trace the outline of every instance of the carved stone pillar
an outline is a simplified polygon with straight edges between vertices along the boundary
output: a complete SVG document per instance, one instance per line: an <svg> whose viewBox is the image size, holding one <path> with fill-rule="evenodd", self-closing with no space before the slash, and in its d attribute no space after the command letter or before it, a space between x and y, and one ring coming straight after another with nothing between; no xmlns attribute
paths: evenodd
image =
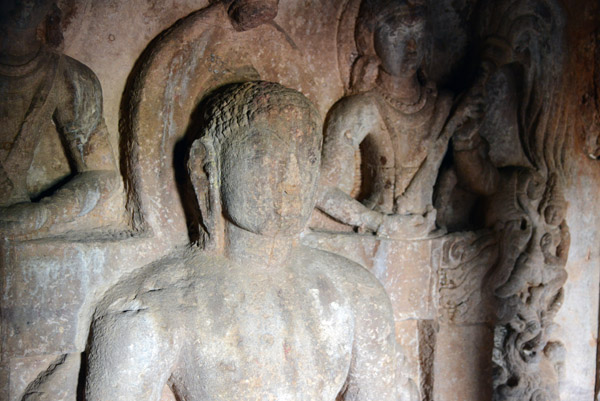
<svg viewBox="0 0 600 401"><path fill-rule="evenodd" d="M492 365L490 357L493 349L493 306L491 294L487 287L486 279L497 257L498 251L496 238L491 231L457 233L444 236L438 240L437 248L432 256L437 279L437 288L438 325L434 369L434 400L455 401L491 400L492 395Z"/></svg>

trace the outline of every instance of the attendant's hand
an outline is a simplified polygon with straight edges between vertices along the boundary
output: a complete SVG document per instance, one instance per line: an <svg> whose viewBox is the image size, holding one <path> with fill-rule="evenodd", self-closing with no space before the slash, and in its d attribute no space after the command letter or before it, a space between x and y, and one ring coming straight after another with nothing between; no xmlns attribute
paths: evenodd
<svg viewBox="0 0 600 401"><path fill-rule="evenodd" d="M385 215L382 224L377 231L377 235L381 237L393 239L402 239L406 240L427 238L436 228L435 219L436 221L436 210L432 208L424 214L395 214Z"/></svg>

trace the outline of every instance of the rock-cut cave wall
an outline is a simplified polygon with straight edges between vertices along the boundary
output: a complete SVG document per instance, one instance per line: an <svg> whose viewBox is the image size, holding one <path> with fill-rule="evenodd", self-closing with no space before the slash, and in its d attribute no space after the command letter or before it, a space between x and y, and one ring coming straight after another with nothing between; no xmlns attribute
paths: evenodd
<svg viewBox="0 0 600 401"><path fill-rule="evenodd" d="M0 7L0 286L0 400L182 399L215 398L264 399L431 400L439 401L528 400L597 401L599 397L600 207L600 7L595 0L172 0L168 1L12 0Z"/></svg>

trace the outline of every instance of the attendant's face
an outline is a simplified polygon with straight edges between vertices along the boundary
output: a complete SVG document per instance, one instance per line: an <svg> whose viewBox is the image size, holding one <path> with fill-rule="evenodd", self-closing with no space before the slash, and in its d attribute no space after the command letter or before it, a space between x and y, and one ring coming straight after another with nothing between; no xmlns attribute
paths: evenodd
<svg viewBox="0 0 600 401"><path fill-rule="evenodd" d="M379 23L374 33L374 43L375 51L380 60L382 69L387 73L393 76L408 76L415 73L423 63L425 47L425 28L424 21L421 17L392 14Z"/></svg>
<svg viewBox="0 0 600 401"><path fill-rule="evenodd" d="M269 237L297 235L302 231L314 207L316 186L320 161L321 135L313 128L297 122L304 110L290 109L280 114L264 118L259 117L250 128L239 134L235 134L223 144L221 154L221 196L227 218L236 225L251 232Z"/></svg>

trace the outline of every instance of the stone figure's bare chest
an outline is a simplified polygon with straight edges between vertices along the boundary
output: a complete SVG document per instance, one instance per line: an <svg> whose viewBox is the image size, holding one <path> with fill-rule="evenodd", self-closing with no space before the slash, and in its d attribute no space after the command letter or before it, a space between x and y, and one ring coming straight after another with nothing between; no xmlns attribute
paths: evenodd
<svg viewBox="0 0 600 401"><path fill-rule="evenodd" d="M432 130L431 117L431 105L426 104L424 109L414 114L405 114L383 101L379 103L381 116L386 129L390 137L394 152L395 159L397 167L418 167L426 157L429 149L436 135Z"/></svg>
<svg viewBox="0 0 600 401"><path fill-rule="evenodd" d="M197 323L201 332L193 342L189 342L183 351L182 358L192 359L178 365L187 367L185 371L176 371L173 377L187 393L184 399L193 400L225 399L230 400L333 400L345 380L350 363L353 333L353 317L349 307L327 288L308 286L278 288L256 287L254 292L238 291L224 291L219 300L208 306L205 317L198 318Z"/></svg>
<svg viewBox="0 0 600 401"><path fill-rule="evenodd" d="M0 101L0 116L3 122L0 131L0 156L3 160L11 149L25 119L28 115L32 113L33 103L37 94L38 96L46 74L42 71L39 71L32 75L24 77L4 77L0 76L1 86L3 95ZM48 123L51 119L51 115L48 115ZM35 105L39 108L41 105Z"/></svg>

